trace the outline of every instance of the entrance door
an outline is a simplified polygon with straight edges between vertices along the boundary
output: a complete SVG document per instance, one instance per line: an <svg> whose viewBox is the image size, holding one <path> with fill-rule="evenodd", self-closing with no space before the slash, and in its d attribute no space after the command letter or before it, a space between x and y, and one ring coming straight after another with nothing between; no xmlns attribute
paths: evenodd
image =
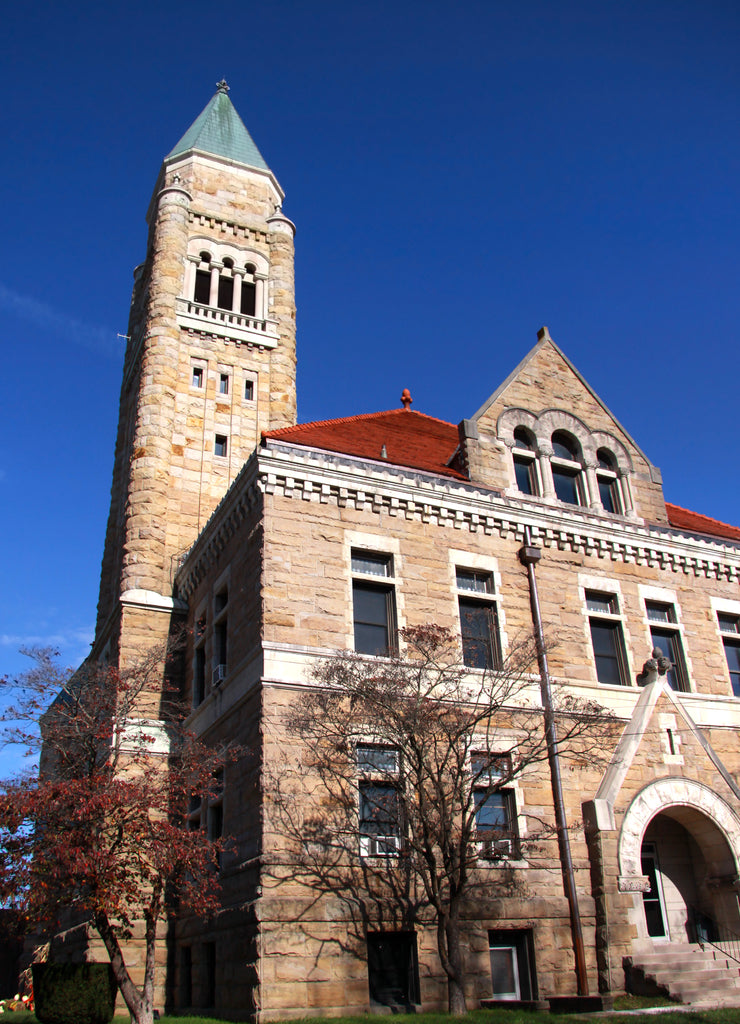
<svg viewBox="0 0 740 1024"><path fill-rule="evenodd" d="M648 934L651 938L662 939L667 939L666 918L663 894L658 869L657 853L654 843L643 843L641 858L642 874L648 877L650 884L649 890L643 892L643 903Z"/></svg>
<svg viewBox="0 0 740 1024"><path fill-rule="evenodd" d="M516 946L492 945L490 951L493 997L502 1000L517 1000L521 999L519 980L519 970Z"/></svg>

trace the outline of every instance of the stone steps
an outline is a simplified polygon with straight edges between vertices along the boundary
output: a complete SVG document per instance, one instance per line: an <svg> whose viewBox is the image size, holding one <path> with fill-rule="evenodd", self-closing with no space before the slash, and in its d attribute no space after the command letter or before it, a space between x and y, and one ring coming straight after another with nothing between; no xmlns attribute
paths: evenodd
<svg viewBox="0 0 740 1024"><path fill-rule="evenodd" d="M623 961L629 989L637 994L653 995L657 992L682 1003L705 1007L735 1006L740 1005L740 964L716 951L698 944L674 943L656 948L650 953L632 955Z"/></svg>

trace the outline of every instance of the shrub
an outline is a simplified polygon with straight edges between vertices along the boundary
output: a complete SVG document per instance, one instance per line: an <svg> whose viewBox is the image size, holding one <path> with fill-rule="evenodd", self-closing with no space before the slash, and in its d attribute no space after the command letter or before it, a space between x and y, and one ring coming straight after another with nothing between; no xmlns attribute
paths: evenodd
<svg viewBox="0 0 740 1024"><path fill-rule="evenodd" d="M113 1019L117 988L111 965L100 963L33 963L33 982L36 1017L41 1024L108 1024Z"/></svg>

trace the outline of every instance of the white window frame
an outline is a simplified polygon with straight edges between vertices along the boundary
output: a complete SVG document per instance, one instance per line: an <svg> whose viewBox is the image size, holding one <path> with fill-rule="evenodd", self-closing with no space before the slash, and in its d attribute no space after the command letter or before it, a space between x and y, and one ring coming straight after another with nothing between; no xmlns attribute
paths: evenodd
<svg viewBox="0 0 740 1024"><path fill-rule="evenodd" d="M674 691L678 693L696 693L694 682L694 675L686 642L681 606L675 591L664 588L639 584L638 589L641 601L642 619L647 639L647 658L652 657L653 642L652 633L652 628L665 629L676 632L679 638L686 676L687 689ZM648 618L647 605L651 603L669 605L673 607L675 622L662 623Z"/></svg>
<svg viewBox="0 0 740 1024"><path fill-rule="evenodd" d="M619 580L608 578L579 574L578 579L579 595L583 611L584 635L589 653L589 664L592 683L601 690L606 689L617 692L635 687L635 669L627 618L625 614L625 604ZM596 666L596 662L590 626L591 618L617 622L621 625L621 637L624 650L626 679L624 684L608 684L599 682ZM587 591L616 598L619 613L593 612L588 609Z"/></svg>
<svg viewBox="0 0 740 1024"><path fill-rule="evenodd" d="M404 604L404 595L401 583L403 576L403 559L398 538L390 537L387 533L379 535L355 531L346 531L343 537L343 555L346 568L345 613L345 633L347 649L354 650L354 629L353 582L355 578L377 583L381 581L393 588L395 604L396 647L400 650L400 633L406 624ZM394 575L384 577L354 573L352 569L352 556L354 552L360 554L364 551L369 555L390 556ZM382 657L375 655L362 655L366 657Z"/></svg>
<svg viewBox="0 0 740 1024"><path fill-rule="evenodd" d="M354 740L352 748L357 782L357 830L360 857L364 859L373 858L397 858L402 846L402 821L397 822L398 834L385 836L361 833L362 822L361 817L362 784L366 783L372 785L384 785L391 789L393 779L400 779L401 751L392 744L387 744L375 738L358 737ZM365 748L390 751L396 754L396 768L374 771L361 767L359 753L360 748ZM385 844L385 849L378 849L378 842Z"/></svg>

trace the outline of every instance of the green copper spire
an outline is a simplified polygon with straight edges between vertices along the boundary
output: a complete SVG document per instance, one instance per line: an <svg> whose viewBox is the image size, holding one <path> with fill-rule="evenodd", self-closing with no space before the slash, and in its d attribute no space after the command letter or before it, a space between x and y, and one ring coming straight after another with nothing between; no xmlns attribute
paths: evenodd
<svg viewBox="0 0 740 1024"><path fill-rule="evenodd" d="M229 89L227 83L223 80L218 83L218 90L202 112L167 156L168 160L191 150L195 150L223 157L236 162L265 170L269 169L227 94Z"/></svg>

